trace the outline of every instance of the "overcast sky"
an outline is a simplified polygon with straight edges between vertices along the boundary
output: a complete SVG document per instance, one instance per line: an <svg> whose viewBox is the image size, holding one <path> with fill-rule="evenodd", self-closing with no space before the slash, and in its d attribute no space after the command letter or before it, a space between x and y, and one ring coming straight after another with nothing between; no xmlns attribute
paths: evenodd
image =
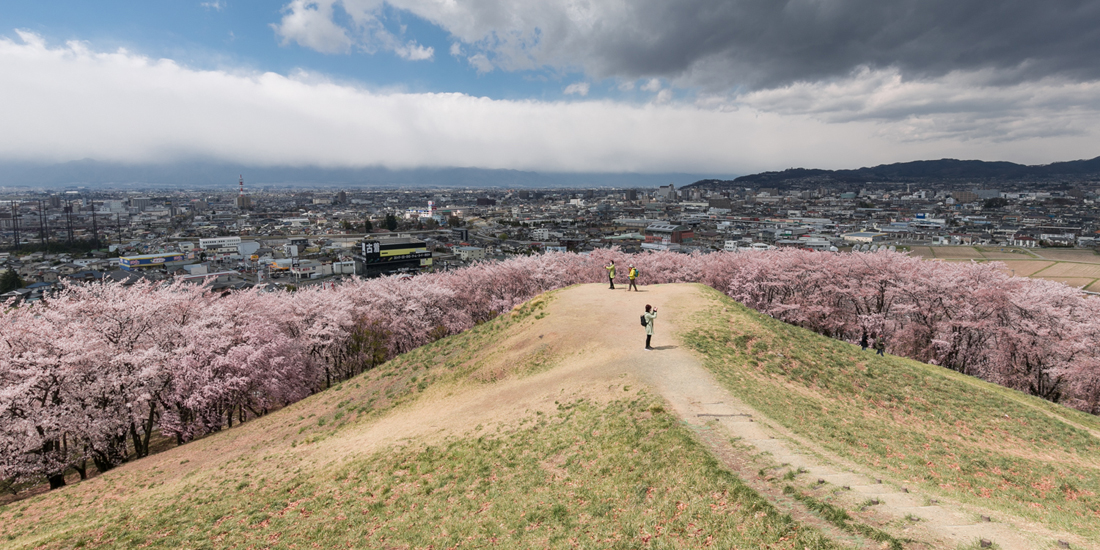
<svg viewBox="0 0 1100 550"><path fill-rule="evenodd" d="M83 159L136 163L210 159L257 165L510 168L539 171L745 173L794 167L852 168L890 162L951 157L1037 164L1100 156L1100 2L1057 0L480 0L84 1L6 2L0 13L0 160L65 161Z"/></svg>

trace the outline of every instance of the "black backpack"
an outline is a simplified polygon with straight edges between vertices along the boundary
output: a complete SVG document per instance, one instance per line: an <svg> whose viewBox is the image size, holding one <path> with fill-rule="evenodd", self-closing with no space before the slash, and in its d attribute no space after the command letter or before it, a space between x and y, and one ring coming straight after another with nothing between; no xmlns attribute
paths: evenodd
<svg viewBox="0 0 1100 550"><path fill-rule="evenodd" d="M647 319L645 314L642 314L640 319L642 327L647 327L648 325Z"/></svg>

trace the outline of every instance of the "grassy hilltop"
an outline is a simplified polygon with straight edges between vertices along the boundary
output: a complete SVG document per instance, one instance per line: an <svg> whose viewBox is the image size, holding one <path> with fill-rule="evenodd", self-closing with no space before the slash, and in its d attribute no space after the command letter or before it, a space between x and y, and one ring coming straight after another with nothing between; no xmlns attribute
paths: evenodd
<svg viewBox="0 0 1100 550"><path fill-rule="evenodd" d="M1013 524L1016 520L1073 537L1074 547L1100 542L1100 423L1096 418L935 367L893 357L881 358L752 312L700 285L666 285L633 295L586 284L541 296L505 316L399 357L359 377L272 414L69 487L0 507L0 548L299 548L312 547L431 548L474 547L527 548L909 548L958 547L923 538L919 518L894 519L799 471L769 461L768 455L722 435L715 425L680 415L646 379L679 361L700 361L722 386L812 455L855 467L923 494L992 512L994 523ZM641 352L636 310L646 302L660 306L655 352Z"/></svg>
<svg viewBox="0 0 1100 550"><path fill-rule="evenodd" d="M695 329L684 338L732 393L817 448L859 464L886 478L939 495L998 511L1016 517L1092 538L1095 543L1100 523L1100 418L944 369L899 357L877 357L845 343L819 336L754 312L709 289L703 289L711 304L694 315Z"/></svg>

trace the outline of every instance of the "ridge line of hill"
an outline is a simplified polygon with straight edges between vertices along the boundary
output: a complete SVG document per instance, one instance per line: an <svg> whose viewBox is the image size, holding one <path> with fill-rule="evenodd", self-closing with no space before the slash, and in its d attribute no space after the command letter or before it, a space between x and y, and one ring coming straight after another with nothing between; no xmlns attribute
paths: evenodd
<svg viewBox="0 0 1100 550"><path fill-rule="evenodd" d="M903 162L851 169L834 170L810 168L790 168L780 171L768 171L738 177L732 180L710 179L699 180L685 187L691 188L719 189L749 185L783 187L794 182L807 182L845 184L861 184L871 182L911 182L937 180L947 180L975 182L1036 179L1073 178L1100 178L1100 156L1092 159L1059 162L1043 165L1026 165L1002 161L993 161L946 159Z"/></svg>

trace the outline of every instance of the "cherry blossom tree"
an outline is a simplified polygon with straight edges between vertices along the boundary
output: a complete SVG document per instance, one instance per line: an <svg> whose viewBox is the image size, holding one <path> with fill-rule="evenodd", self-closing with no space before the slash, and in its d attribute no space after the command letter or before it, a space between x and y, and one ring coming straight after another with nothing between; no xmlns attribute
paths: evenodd
<svg viewBox="0 0 1100 550"><path fill-rule="evenodd" d="M397 355L489 320L544 292L575 284L604 282L607 262L640 267L642 285L690 282L706 284L765 314L834 338L856 343L864 333L886 334L890 352L943 366L1092 413L1100 413L1100 334L1100 302L1059 283L1010 277L996 264L928 262L899 253L842 254L789 250L681 254L667 251L628 254L612 247L581 254L555 252L497 262L481 262L457 271L351 281L332 289L301 289L293 293L234 292L221 294L188 284L123 286L101 283L74 286L45 302L0 310L0 469L0 480L48 479L52 487L63 485L65 471L86 472L89 459L101 472L147 453L154 433L173 436L181 443L259 416L370 369Z"/></svg>

